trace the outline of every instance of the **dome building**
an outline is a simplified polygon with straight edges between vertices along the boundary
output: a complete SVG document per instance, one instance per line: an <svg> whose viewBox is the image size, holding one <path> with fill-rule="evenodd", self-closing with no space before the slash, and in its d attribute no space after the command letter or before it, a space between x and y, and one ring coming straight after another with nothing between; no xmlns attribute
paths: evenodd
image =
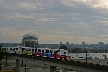
<svg viewBox="0 0 108 72"><path fill-rule="evenodd" d="M35 34L29 33L28 33L24 35L22 40L22 44L24 47L28 47L37 48L38 46L38 38Z"/></svg>

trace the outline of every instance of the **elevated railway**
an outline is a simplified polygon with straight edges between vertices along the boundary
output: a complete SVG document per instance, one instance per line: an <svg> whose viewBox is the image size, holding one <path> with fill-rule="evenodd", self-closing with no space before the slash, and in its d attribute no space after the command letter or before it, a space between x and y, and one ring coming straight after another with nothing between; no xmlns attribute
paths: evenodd
<svg viewBox="0 0 108 72"><path fill-rule="evenodd" d="M36 62L41 63L48 65L50 65L50 72L54 72L55 68L58 67L66 68L70 70L70 69L75 71L82 72L108 72L108 66L96 64L90 63L88 63L77 61L76 62L72 60L70 61L66 61L54 59L49 58L39 57L28 55L14 54L8 54L8 56L10 56L14 57L18 59L27 60L29 60L33 62L33 60L35 65Z"/></svg>

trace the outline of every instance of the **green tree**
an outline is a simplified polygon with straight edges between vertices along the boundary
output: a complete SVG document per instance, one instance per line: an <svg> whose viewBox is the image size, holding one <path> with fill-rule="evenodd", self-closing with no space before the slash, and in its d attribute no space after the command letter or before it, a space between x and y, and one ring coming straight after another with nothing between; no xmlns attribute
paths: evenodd
<svg viewBox="0 0 108 72"><path fill-rule="evenodd" d="M82 49L80 48L76 48L72 50L72 53L81 53L82 51Z"/></svg>
<svg viewBox="0 0 108 72"><path fill-rule="evenodd" d="M69 53L73 53L71 52L75 49L73 48L69 48L68 51Z"/></svg>
<svg viewBox="0 0 108 72"><path fill-rule="evenodd" d="M63 43L60 47L60 49L64 49L67 50L67 46L64 44Z"/></svg>
<svg viewBox="0 0 108 72"><path fill-rule="evenodd" d="M6 53L5 49L2 48L2 45L0 45L0 72L1 70L1 61L4 56L5 56L5 51Z"/></svg>

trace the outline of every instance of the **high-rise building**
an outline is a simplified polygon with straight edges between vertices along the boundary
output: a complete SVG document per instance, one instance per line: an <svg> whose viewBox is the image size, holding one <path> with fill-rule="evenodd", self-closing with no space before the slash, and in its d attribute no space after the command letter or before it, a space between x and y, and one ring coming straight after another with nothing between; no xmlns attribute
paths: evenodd
<svg viewBox="0 0 108 72"><path fill-rule="evenodd" d="M62 45L62 42L60 42L60 45Z"/></svg>
<svg viewBox="0 0 108 72"><path fill-rule="evenodd" d="M104 48L105 46L106 45L102 42L98 42L98 48Z"/></svg>
<svg viewBox="0 0 108 72"><path fill-rule="evenodd" d="M66 42L66 46L69 46L69 42Z"/></svg>
<svg viewBox="0 0 108 72"><path fill-rule="evenodd" d="M82 42L82 45L85 45L85 42Z"/></svg>

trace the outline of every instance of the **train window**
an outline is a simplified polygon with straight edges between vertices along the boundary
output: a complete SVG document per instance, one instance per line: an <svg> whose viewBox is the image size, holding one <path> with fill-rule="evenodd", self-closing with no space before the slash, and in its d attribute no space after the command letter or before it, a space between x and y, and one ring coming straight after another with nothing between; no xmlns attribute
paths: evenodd
<svg viewBox="0 0 108 72"><path fill-rule="evenodd" d="M49 50L46 50L46 53L49 53Z"/></svg>
<svg viewBox="0 0 108 72"><path fill-rule="evenodd" d="M66 54L66 52L63 53Z"/></svg>
<svg viewBox="0 0 108 72"><path fill-rule="evenodd" d="M52 51L50 50L51 55L52 53Z"/></svg>
<svg viewBox="0 0 108 72"><path fill-rule="evenodd" d="M12 48L9 49L12 50Z"/></svg>
<svg viewBox="0 0 108 72"><path fill-rule="evenodd" d="M20 48L22 49L23 52L24 50L24 48Z"/></svg>
<svg viewBox="0 0 108 72"><path fill-rule="evenodd" d="M18 50L18 48L15 49Z"/></svg>
<svg viewBox="0 0 108 72"><path fill-rule="evenodd" d="M44 53L44 50L42 50L42 53Z"/></svg>
<svg viewBox="0 0 108 72"><path fill-rule="evenodd" d="M56 54L56 51L54 51L54 54Z"/></svg>
<svg viewBox="0 0 108 72"><path fill-rule="evenodd" d="M6 48L3 49L6 50Z"/></svg>
<svg viewBox="0 0 108 72"><path fill-rule="evenodd" d="M34 49L32 49L32 52L34 52Z"/></svg>
<svg viewBox="0 0 108 72"><path fill-rule="evenodd" d="M41 52L40 48L39 50L38 48L38 52Z"/></svg>
<svg viewBox="0 0 108 72"><path fill-rule="evenodd" d="M52 55L54 52L55 51L52 51Z"/></svg>
<svg viewBox="0 0 108 72"><path fill-rule="evenodd" d="M7 49L8 51L8 48Z"/></svg>
<svg viewBox="0 0 108 72"><path fill-rule="evenodd" d="M31 51L31 49L28 50Z"/></svg>
<svg viewBox="0 0 108 72"><path fill-rule="evenodd" d="M37 49L35 49L35 54L37 51Z"/></svg>

